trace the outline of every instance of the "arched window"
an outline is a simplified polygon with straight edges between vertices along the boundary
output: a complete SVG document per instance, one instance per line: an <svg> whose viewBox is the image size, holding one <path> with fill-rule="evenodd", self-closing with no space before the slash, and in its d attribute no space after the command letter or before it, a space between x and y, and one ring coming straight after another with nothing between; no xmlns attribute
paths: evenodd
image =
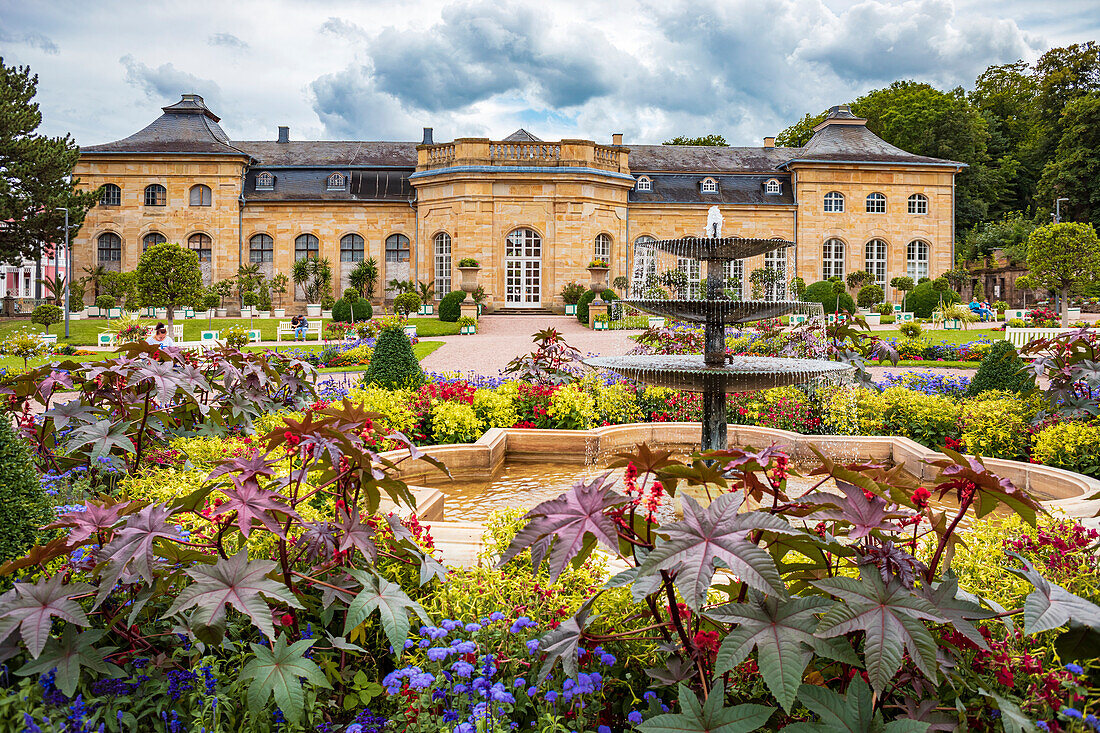
<svg viewBox="0 0 1100 733"><path fill-rule="evenodd" d="M650 178L646 176L642 176L637 179L635 189L640 192L648 192L652 190L652 182Z"/></svg>
<svg viewBox="0 0 1100 733"><path fill-rule="evenodd" d="M104 206L117 206L121 205L121 189L117 184L108 183L103 186L99 203Z"/></svg>
<svg viewBox="0 0 1100 733"><path fill-rule="evenodd" d="M450 235L445 232L440 232L434 238L434 264L435 270L434 291L436 300L441 298L451 290L452 256L452 241Z"/></svg>
<svg viewBox="0 0 1100 733"><path fill-rule="evenodd" d="M916 282L925 277L929 277L929 247L928 243L918 240L913 240L907 246L906 269L906 274Z"/></svg>
<svg viewBox="0 0 1100 733"><path fill-rule="evenodd" d="M330 175L327 180L327 188L330 190L337 190L345 188L345 176L341 173L337 172Z"/></svg>
<svg viewBox="0 0 1100 733"><path fill-rule="evenodd" d="M718 184L716 180L708 177L702 180L700 187L700 191L703 193L718 193Z"/></svg>
<svg viewBox="0 0 1100 733"><path fill-rule="evenodd" d="M143 252L150 247L168 242L165 236L158 232L148 232L143 238Z"/></svg>
<svg viewBox="0 0 1100 733"><path fill-rule="evenodd" d="M387 262L408 262L410 259L410 242L409 238L402 234L394 234L387 237L385 244L385 258Z"/></svg>
<svg viewBox="0 0 1100 733"><path fill-rule="evenodd" d="M865 270L873 275L877 284L885 290L887 282L887 244L884 240L878 239L871 239L866 243L865 250Z"/></svg>
<svg viewBox="0 0 1100 733"><path fill-rule="evenodd" d="M212 205L212 193L210 188L205 185L199 184L191 187L189 193L189 206L199 206L208 207Z"/></svg>
<svg viewBox="0 0 1100 733"><path fill-rule="evenodd" d="M868 195L866 199L866 213L886 213L886 198L884 194L876 192Z"/></svg>
<svg viewBox="0 0 1100 733"><path fill-rule="evenodd" d="M159 184L151 184L144 189L144 202L145 206L166 206L166 188Z"/></svg>
<svg viewBox="0 0 1100 733"><path fill-rule="evenodd" d="M823 266L822 272L824 281L834 277L839 277L843 278L845 274L845 246L843 241L834 238L826 240L823 246L822 260Z"/></svg>
<svg viewBox="0 0 1100 733"><path fill-rule="evenodd" d="M593 259L609 263L611 250L611 236L605 233L600 233L595 237Z"/></svg>
<svg viewBox="0 0 1100 733"><path fill-rule="evenodd" d="M309 234L301 234L295 240L295 261L310 258L317 258L319 255L319 240L315 235Z"/></svg>
<svg viewBox="0 0 1100 733"><path fill-rule="evenodd" d="M686 287L682 293L677 294L680 298L694 299L700 296L700 291L705 288L702 282L701 265L700 260L686 257L677 257L677 269L683 272L686 277Z"/></svg>
<svg viewBox="0 0 1100 733"><path fill-rule="evenodd" d="M928 213L928 201L927 197L921 194L913 194L908 199L908 213L922 215Z"/></svg>
<svg viewBox="0 0 1100 733"><path fill-rule="evenodd" d="M651 243L655 241L654 237L647 235L641 235L634 240L634 257L632 277L632 288L635 293L640 293L645 287L649 275L655 275L657 263Z"/></svg>
<svg viewBox="0 0 1100 733"><path fill-rule="evenodd" d="M767 284L765 291L765 297L769 300L785 300L787 291L786 264L786 249L782 248L765 253L764 264L765 268L780 273L776 282Z"/></svg>
<svg viewBox="0 0 1100 733"><path fill-rule="evenodd" d="M353 233L342 236L340 243L340 262L359 262L364 260L365 256L365 245L363 237Z"/></svg>
<svg viewBox="0 0 1100 733"><path fill-rule="evenodd" d="M272 190L274 186L275 178L270 172L263 171L257 175L255 184L256 190Z"/></svg>
<svg viewBox="0 0 1100 733"><path fill-rule="evenodd" d="M113 262L121 262L122 242L120 236L112 232L105 232L97 237L98 262L102 263Z"/></svg>
<svg viewBox="0 0 1100 733"><path fill-rule="evenodd" d="M765 193L768 195L779 195L781 192L781 183L776 179L769 179L765 184Z"/></svg>
<svg viewBox="0 0 1100 733"><path fill-rule="evenodd" d="M824 198L824 213L840 213L844 212L844 195L839 192L834 191L826 194Z"/></svg>
<svg viewBox="0 0 1100 733"><path fill-rule="evenodd" d="M249 240L249 263L258 263L273 262L273 239L269 234L260 233L252 236Z"/></svg>
<svg viewBox="0 0 1100 733"><path fill-rule="evenodd" d="M744 296L745 274L745 265L744 260L739 259L728 261L724 264L724 273L726 280L726 290L729 290L735 296L734 300L741 300Z"/></svg>
<svg viewBox="0 0 1100 733"><path fill-rule="evenodd" d="M200 263L204 262L208 263L212 261L212 242L211 237L203 233L197 233L192 235L188 239L188 248L196 252Z"/></svg>

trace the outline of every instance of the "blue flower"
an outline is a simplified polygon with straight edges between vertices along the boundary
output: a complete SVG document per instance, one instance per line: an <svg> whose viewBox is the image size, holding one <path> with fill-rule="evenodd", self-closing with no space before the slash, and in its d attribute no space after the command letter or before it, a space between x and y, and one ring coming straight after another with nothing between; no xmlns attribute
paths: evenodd
<svg viewBox="0 0 1100 733"><path fill-rule="evenodd" d="M1100 730L1100 720L1094 714L1090 714L1084 718L1084 722L1090 727L1094 730Z"/></svg>
<svg viewBox="0 0 1100 733"><path fill-rule="evenodd" d="M1084 669L1079 665L1075 663L1067 663L1064 668L1068 671L1076 675L1080 675L1084 674Z"/></svg>
<svg viewBox="0 0 1100 733"><path fill-rule="evenodd" d="M458 676L464 678L469 678L472 674L474 670L473 665L468 662L461 660L454 662L451 666L451 670Z"/></svg>
<svg viewBox="0 0 1100 733"><path fill-rule="evenodd" d="M408 682L410 689L425 689L432 686L435 681L434 675L427 673L421 673L412 676Z"/></svg>
<svg viewBox="0 0 1100 733"><path fill-rule="evenodd" d="M632 723L636 725L643 723L643 718L640 712L636 711L631 711L627 716L627 720Z"/></svg>
<svg viewBox="0 0 1100 733"><path fill-rule="evenodd" d="M607 666L613 666L617 660L612 654L604 652L600 657L601 663Z"/></svg>
<svg viewBox="0 0 1100 733"><path fill-rule="evenodd" d="M490 614L489 619L494 622L503 620L505 618L504 614L498 611L495 611Z"/></svg>
<svg viewBox="0 0 1100 733"><path fill-rule="evenodd" d="M1061 709L1060 714L1068 718L1077 719L1082 719L1083 715L1080 711L1074 708L1070 707L1065 707Z"/></svg>
<svg viewBox="0 0 1100 733"><path fill-rule="evenodd" d="M460 641L453 644L451 648L454 653L459 654L470 654L475 653L477 648L475 643L471 641Z"/></svg>
<svg viewBox="0 0 1100 733"><path fill-rule="evenodd" d="M647 690L643 695L643 699L647 701L655 700L657 696L655 692L651 690Z"/></svg>
<svg viewBox="0 0 1100 733"><path fill-rule="evenodd" d="M527 640L526 644L529 654L534 654L538 651L540 643L538 639Z"/></svg>
<svg viewBox="0 0 1100 733"><path fill-rule="evenodd" d="M518 633L524 629L536 626L536 623L526 616L521 616L513 622L510 628L510 633Z"/></svg>
<svg viewBox="0 0 1100 733"><path fill-rule="evenodd" d="M544 698L547 702L552 703L556 701L558 697L558 693L552 690L545 693Z"/></svg>
<svg viewBox="0 0 1100 733"><path fill-rule="evenodd" d="M1036 721L1036 726L1045 732L1050 730L1048 723L1045 721L1039 720L1041 721Z"/></svg>
<svg viewBox="0 0 1100 733"><path fill-rule="evenodd" d="M537 693L537 688L534 686L530 686L532 687L527 688L526 692L527 696L533 698Z"/></svg>
<svg viewBox="0 0 1100 733"><path fill-rule="evenodd" d="M451 652L450 647L433 647L428 650L427 655L428 659L432 661L441 661L447 658Z"/></svg>
<svg viewBox="0 0 1100 733"><path fill-rule="evenodd" d="M526 685L526 683L523 677L519 677L514 681L513 686L514 688L518 688L522 687Z"/></svg>
<svg viewBox="0 0 1100 733"><path fill-rule="evenodd" d="M597 729L597 733L611 733L610 727L606 725L600 725Z"/></svg>
<svg viewBox="0 0 1100 733"><path fill-rule="evenodd" d="M454 728L453 733L476 733L476 729L471 723L467 722L462 722Z"/></svg>
<svg viewBox="0 0 1100 733"><path fill-rule="evenodd" d="M469 623L464 626L465 631L469 633L475 633L481 630L482 626L477 623Z"/></svg>

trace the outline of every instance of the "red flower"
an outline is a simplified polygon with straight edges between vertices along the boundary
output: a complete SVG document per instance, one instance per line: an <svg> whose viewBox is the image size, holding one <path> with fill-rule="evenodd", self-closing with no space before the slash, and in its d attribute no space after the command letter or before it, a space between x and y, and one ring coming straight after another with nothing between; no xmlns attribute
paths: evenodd
<svg viewBox="0 0 1100 733"><path fill-rule="evenodd" d="M910 497L911 500L918 508L923 509L928 506L931 493L924 487L918 487Z"/></svg>

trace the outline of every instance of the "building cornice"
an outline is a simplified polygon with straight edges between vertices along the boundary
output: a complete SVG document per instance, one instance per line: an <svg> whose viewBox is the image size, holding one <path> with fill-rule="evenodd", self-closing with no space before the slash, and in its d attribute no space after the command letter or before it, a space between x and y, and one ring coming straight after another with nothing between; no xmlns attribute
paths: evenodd
<svg viewBox="0 0 1100 733"><path fill-rule="evenodd" d="M508 174L520 173L557 174L575 174L592 175L616 180L627 181L633 186L636 182L635 177L629 174L588 167L558 166L524 166L502 165L472 165L468 166L452 166L416 172L409 176L409 180L421 180L435 176L446 175L483 173Z"/></svg>

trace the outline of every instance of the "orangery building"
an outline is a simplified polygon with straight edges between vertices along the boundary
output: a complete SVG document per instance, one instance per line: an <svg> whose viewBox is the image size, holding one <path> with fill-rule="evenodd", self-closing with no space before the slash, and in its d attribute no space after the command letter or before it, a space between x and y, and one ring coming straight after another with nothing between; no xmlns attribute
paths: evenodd
<svg viewBox="0 0 1100 733"><path fill-rule="evenodd" d="M809 283L856 270L868 270L886 290L893 276L933 277L952 267L954 243L954 177L964 164L911 154L879 139L846 106L834 107L803 148L776 147L771 137L760 147L716 147L625 144L620 134L605 142L575 139L545 142L522 129L504 139L466 138L436 143L428 127L421 142L295 141L284 126L272 141L231 141L199 95L187 94L144 129L116 142L84 147L75 172L82 186L103 190L99 203L89 212L73 246L74 270L101 264L108 270L134 270L145 247L168 240L197 251L206 283L235 276L240 265L254 263L269 276L290 272L295 259L320 256L332 262L336 298L359 262L374 257L380 270L378 297L393 297L385 284L394 279L433 283L436 298L458 287L457 266L464 257L478 260L488 308L561 308L563 286L572 281L587 283L590 260L606 260L611 277L642 278L647 266L635 245L649 240L703 234L711 206L720 207L725 235L791 239L795 246L742 265L744 273L761 266L779 268Z"/></svg>

